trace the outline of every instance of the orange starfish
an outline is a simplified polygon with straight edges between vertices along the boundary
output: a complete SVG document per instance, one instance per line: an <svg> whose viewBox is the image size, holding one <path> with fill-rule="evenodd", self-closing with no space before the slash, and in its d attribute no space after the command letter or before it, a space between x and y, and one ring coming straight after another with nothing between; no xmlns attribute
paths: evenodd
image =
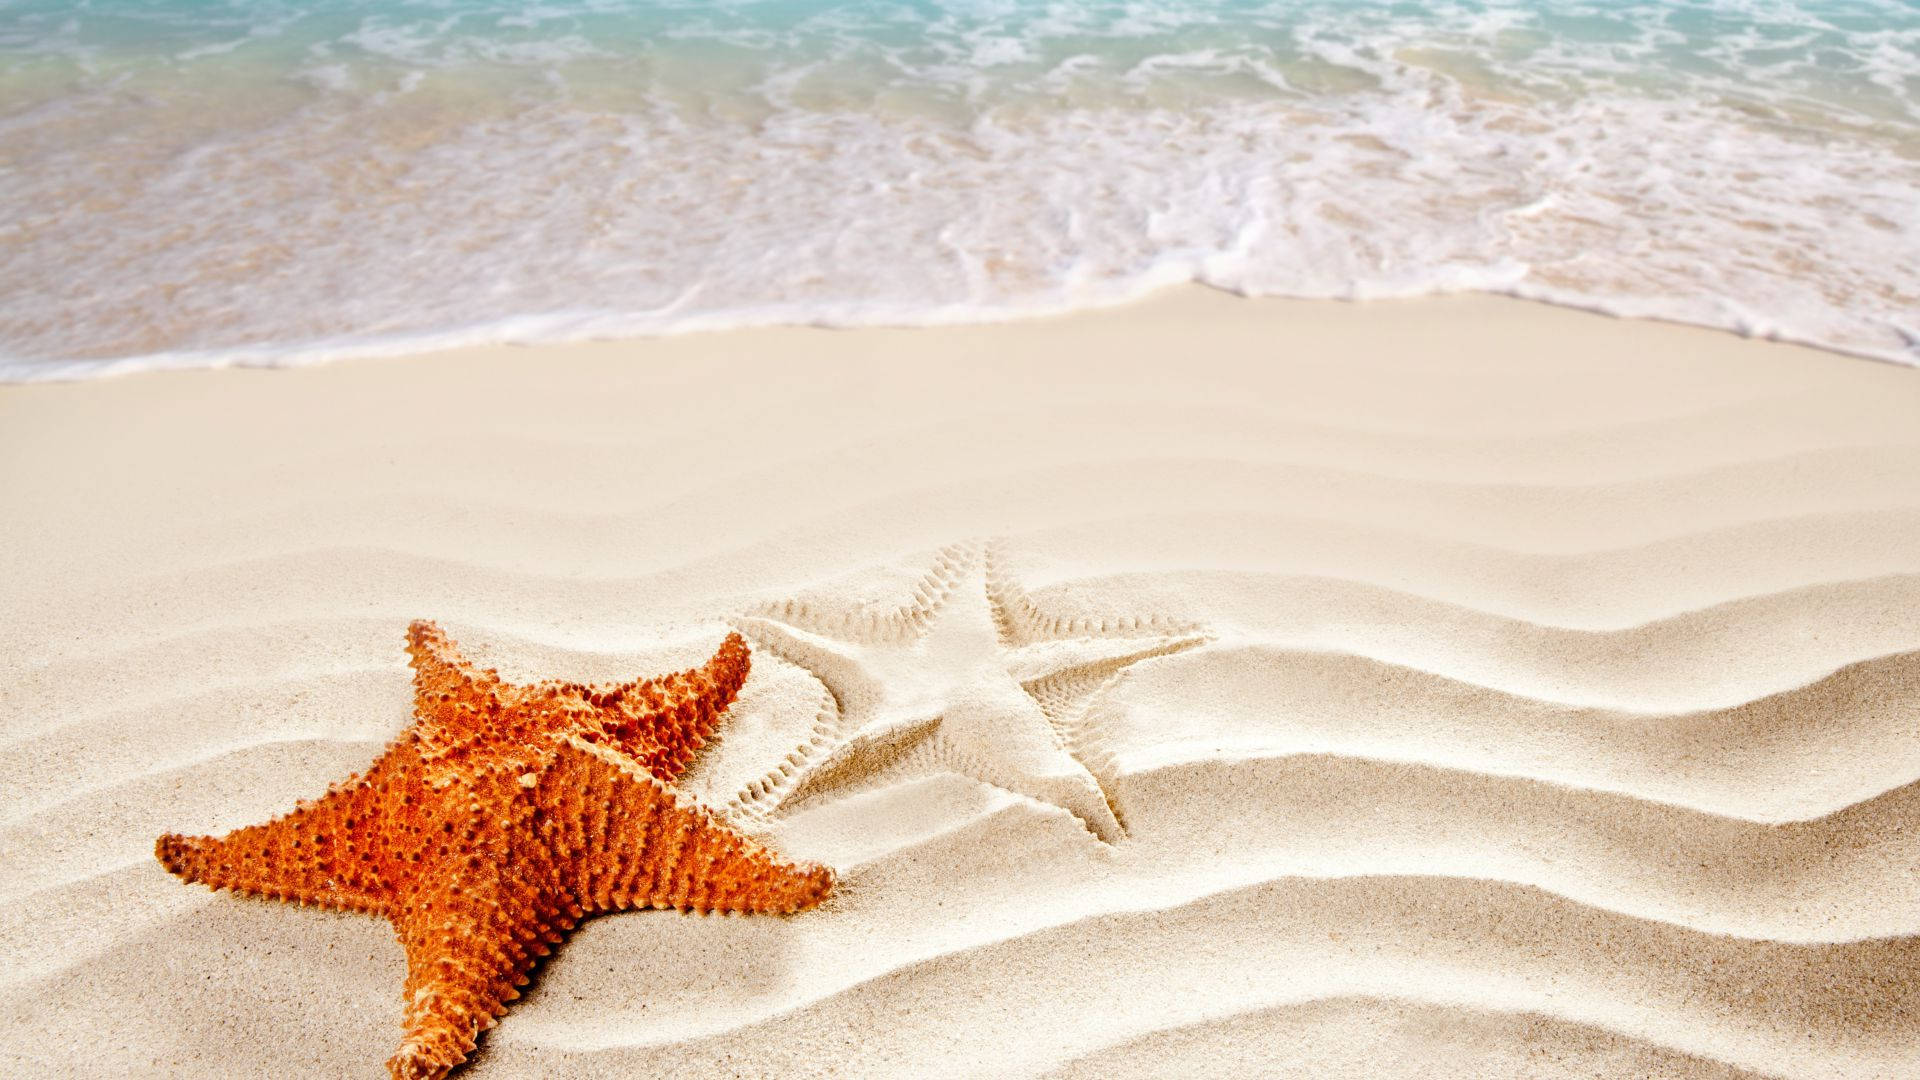
<svg viewBox="0 0 1920 1080"><path fill-rule="evenodd" d="M436 625L415 621L407 645L415 672L416 720L363 777L351 777L283 818L216 838L159 837L155 854L170 872L214 887L383 915L392 922L409 961L405 995L406 1039L388 1065L395 1078L440 1077L466 1059L481 1031L493 1025L539 958L588 914L638 907L789 913L819 903L834 879L825 866L786 864L703 808L679 801L665 784L678 778L743 684L750 662L746 643L734 633L702 669L604 687L549 681L521 687L466 662Z"/></svg>

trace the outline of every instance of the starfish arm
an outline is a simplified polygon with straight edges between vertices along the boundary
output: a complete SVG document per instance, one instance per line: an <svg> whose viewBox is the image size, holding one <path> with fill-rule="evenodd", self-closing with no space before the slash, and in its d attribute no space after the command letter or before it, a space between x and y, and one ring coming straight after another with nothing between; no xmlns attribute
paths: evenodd
<svg viewBox="0 0 1920 1080"><path fill-rule="evenodd" d="M971 739L963 743L944 733L926 748L923 758L929 764L1043 804L1055 805L1073 815L1095 838L1111 845L1125 835L1115 808L1097 777L1078 758L1049 740L1044 745L1037 741L1021 746L1007 744L985 745Z"/></svg>
<svg viewBox="0 0 1920 1080"><path fill-rule="evenodd" d="M818 904L833 886L833 871L821 865L787 863L701 806L680 803L669 789L615 753L575 738L562 746L536 786L535 799L555 866L563 876L561 883L587 912L649 907L701 911L791 913Z"/></svg>
<svg viewBox="0 0 1920 1080"><path fill-rule="evenodd" d="M602 728L610 745L637 760L663 783L677 780L709 737L723 712L732 704L747 677L752 662L746 642L738 633L730 633L714 656L702 667L658 678L635 681L605 691L595 690L589 700L603 711Z"/></svg>
<svg viewBox="0 0 1920 1080"><path fill-rule="evenodd" d="M933 563L898 604L870 603L849 609L822 610L809 600L793 598L755 606L753 613L824 637L838 637L870 643L907 641L923 636L929 624L963 581L978 557L971 544L951 544L936 553Z"/></svg>
<svg viewBox="0 0 1920 1080"><path fill-rule="evenodd" d="M474 668L444 631L436 623L425 620L415 620L409 624L407 632L409 663L413 670L416 690L420 692L463 691L477 681L490 681L486 675Z"/></svg>
<svg viewBox="0 0 1920 1080"><path fill-rule="evenodd" d="M382 913L388 901L387 891L370 859L376 851L380 801L389 784L385 758L363 779L350 778L320 799L271 822L239 829L218 838L165 834L156 841L155 855L168 871L184 879L221 889L348 910Z"/></svg>
<svg viewBox="0 0 1920 1080"><path fill-rule="evenodd" d="M821 792L837 788L847 789L872 786L903 771L916 760L927 756L923 753L935 739L941 722L938 715L873 724L828 752L825 756L805 769L783 798L782 803L799 803Z"/></svg>
<svg viewBox="0 0 1920 1080"><path fill-rule="evenodd" d="M405 1040L387 1064L395 1080L437 1080L466 1059L482 1033L496 1024L535 966L577 921L579 911L545 885L546 866L509 866L501 875L479 876L457 863L423 878L405 897L393 921L409 965L404 991Z"/></svg>
<svg viewBox="0 0 1920 1080"><path fill-rule="evenodd" d="M503 703L517 696L517 689L503 684L494 671L475 669L438 625L418 619L409 625L407 649L414 672L415 724L410 734L424 758L443 775L455 773L489 734L501 734L510 720L503 712Z"/></svg>
<svg viewBox="0 0 1920 1080"><path fill-rule="evenodd" d="M1031 692L1037 687L1048 686L1058 689L1071 687L1083 693L1095 689L1112 675L1135 664L1192 649L1208 642L1207 635L1196 633L1176 636L1122 637L1063 639L1022 645L1007 650L1005 663L1009 674Z"/></svg>
<svg viewBox="0 0 1920 1080"><path fill-rule="evenodd" d="M1202 629L1199 623L1158 613L1132 616L1063 616L1043 612L1009 570L1006 543L996 539L986 547L984 562L985 587L994 609L994 616L1005 641L1018 645L1093 634L1149 632L1180 635L1196 633Z"/></svg>
<svg viewBox="0 0 1920 1080"><path fill-rule="evenodd" d="M756 616L739 616L732 621L760 647L809 672L825 686L843 713L851 711L861 702L877 700L883 696L881 688L863 667L855 646L797 627Z"/></svg>

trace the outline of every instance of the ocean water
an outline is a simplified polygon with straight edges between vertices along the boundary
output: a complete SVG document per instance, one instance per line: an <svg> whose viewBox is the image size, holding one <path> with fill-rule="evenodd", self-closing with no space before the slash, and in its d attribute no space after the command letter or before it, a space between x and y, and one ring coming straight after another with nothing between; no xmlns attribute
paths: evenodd
<svg viewBox="0 0 1920 1080"><path fill-rule="evenodd" d="M0 378L74 377L138 367L287 363L472 342L563 340L766 323L921 324L1001 318L1119 302L1170 283L1197 281L1252 295L1367 298L1480 289L1725 328L1920 363L1920 3L1913 0L1533 0L1415 3L1291 0L0 0Z"/></svg>

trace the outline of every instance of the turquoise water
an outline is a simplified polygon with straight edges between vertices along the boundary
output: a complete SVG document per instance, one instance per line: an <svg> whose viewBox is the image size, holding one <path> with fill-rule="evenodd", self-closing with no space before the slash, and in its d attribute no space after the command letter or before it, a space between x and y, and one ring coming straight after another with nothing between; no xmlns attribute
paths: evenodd
<svg viewBox="0 0 1920 1080"><path fill-rule="evenodd" d="M141 366L279 363L479 341L544 341L775 322L921 324L996 318L1118 302L1166 284L1196 280L1254 295L1366 297L1484 289L1920 361L1920 4L1887 2L1368 3L1043 0L880 2L279 2L0 2L0 378L70 376Z"/></svg>

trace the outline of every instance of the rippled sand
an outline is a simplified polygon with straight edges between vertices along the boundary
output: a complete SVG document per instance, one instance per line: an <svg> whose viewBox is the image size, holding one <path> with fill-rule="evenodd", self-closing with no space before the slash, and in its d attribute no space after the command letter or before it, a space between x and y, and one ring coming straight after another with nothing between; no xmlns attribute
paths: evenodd
<svg viewBox="0 0 1920 1080"><path fill-rule="evenodd" d="M463 1075L1898 1077L1920 1065L1920 371L1713 333L1486 298L1352 305L1239 300L1192 288L1104 314L940 331L754 331L600 346L490 350L272 372L195 372L0 389L0 458L9 524L0 612L1 1071L18 1075L377 1076L398 1034L403 957L382 921L213 894L171 879L150 856L158 832L214 832L264 819L367 763L409 719L406 620L430 616L509 677L612 678L696 662L731 624L758 630L752 678L689 787L792 855L833 863L844 884L825 908L782 921L639 913L593 919L555 956ZM1079 649L1125 654L1021 690L1112 809L1113 843L995 757L860 741L862 671L898 661L882 692L964 706L998 650L1022 664ZM914 645L924 628L964 609L994 620L981 654Z"/></svg>

